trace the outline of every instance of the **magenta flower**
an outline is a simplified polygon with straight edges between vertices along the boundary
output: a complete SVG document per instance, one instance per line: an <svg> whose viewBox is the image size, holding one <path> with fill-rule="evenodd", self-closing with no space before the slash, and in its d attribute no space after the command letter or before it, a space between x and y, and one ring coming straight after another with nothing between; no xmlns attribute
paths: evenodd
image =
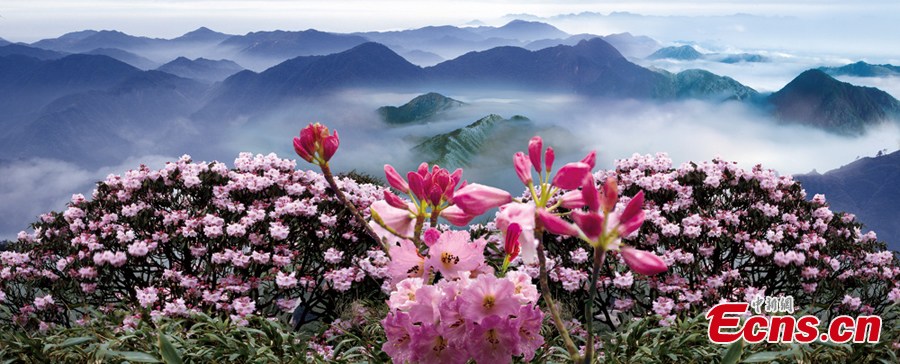
<svg viewBox="0 0 900 364"><path fill-rule="evenodd" d="M513 326L510 321L495 315L485 317L480 323L469 323L469 338L467 342L467 346L469 353L474 359L476 363L487 363L496 364L511 363L513 352L517 347L518 343L518 337Z"/></svg>
<svg viewBox="0 0 900 364"><path fill-rule="evenodd" d="M653 253L625 246L627 247L620 248L622 256L628 266L637 273L645 275L653 275L667 271L667 267L664 261L659 257Z"/></svg>
<svg viewBox="0 0 900 364"><path fill-rule="evenodd" d="M468 232L464 231L448 231L441 234L436 243L429 248L428 253L429 257L425 262L425 266L426 270L433 270L439 272L448 279L458 277L476 269L484 263L483 246L470 242L470 236Z"/></svg>
<svg viewBox="0 0 900 364"><path fill-rule="evenodd" d="M418 251L414 243L406 239L399 241L399 244L391 249L391 260L388 264L388 273L392 278L395 283L403 280L403 279L415 277L422 277L425 271L424 265L425 261Z"/></svg>
<svg viewBox="0 0 900 364"><path fill-rule="evenodd" d="M505 318L516 313L520 305L519 301L514 297L515 289L515 285L510 281L503 279L499 279L491 275L479 275L474 282L464 289L458 299L460 300L460 314L466 319L475 323L480 323L485 317L494 316Z"/></svg>
<svg viewBox="0 0 900 364"><path fill-rule="evenodd" d="M453 198L453 203L468 214L477 215L481 215L490 209L498 207L512 201L511 195L506 191L496 188L478 184L470 184L459 189Z"/></svg>
<svg viewBox="0 0 900 364"><path fill-rule="evenodd" d="M573 162L565 165L558 170L553 180L552 184L557 187L564 190L571 190L576 189L583 184L584 180L590 176L591 166L582 162Z"/></svg>
<svg viewBox="0 0 900 364"><path fill-rule="evenodd" d="M295 152L302 158L308 162L313 163L324 163L330 160L338 148L340 143L339 136L336 130L333 135L329 135L329 129L325 126L319 123L311 124L301 130L299 137L294 137L293 142Z"/></svg>
<svg viewBox="0 0 900 364"><path fill-rule="evenodd" d="M521 249L521 245L519 241L520 235L522 234L522 230L520 226L516 222L509 225L506 231L504 241L504 250L507 257L507 261L512 261L518 256Z"/></svg>

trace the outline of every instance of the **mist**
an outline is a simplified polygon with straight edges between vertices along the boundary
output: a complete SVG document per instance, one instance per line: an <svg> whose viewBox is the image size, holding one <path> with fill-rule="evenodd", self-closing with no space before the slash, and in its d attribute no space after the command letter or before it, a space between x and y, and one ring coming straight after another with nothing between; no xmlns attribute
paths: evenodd
<svg viewBox="0 0 900 364"><path fill-rule="evenodd" d="M160 155L147 155L145 156L128 158L119 164L95 169L84 168L74 163L53 159L35 158L4 163L0 163L0 211L3 211L3 216L0 220L0 240L13 239L19 231L30 231L27 227L31 222L36 222L41 214L64 209L73 194L82 193L89 199L96 183L110 174L121 174L130 169L135 169L143 164L153 168L162 168L166 161L175 160L175 157Z"/></svg>

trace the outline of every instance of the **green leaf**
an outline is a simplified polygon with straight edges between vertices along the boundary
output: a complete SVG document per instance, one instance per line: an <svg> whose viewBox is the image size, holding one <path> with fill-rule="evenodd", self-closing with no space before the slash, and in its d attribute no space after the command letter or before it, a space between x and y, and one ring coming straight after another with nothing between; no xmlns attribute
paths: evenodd
<svg viewBox="0 0 900 364"><path fill-rule="evenodd" d="M777 360L782 354L781 352L776 352L769 351L765 352L761 352L755 353L751 355L742 362L744 363L754 363L769 362Z"/></svg>
<svg viewBox="0 0 900 364"><path fill-rule="evenodd" d="M738 340L731 344L728 348L722 360L721 364L734 364L738 363L742 355L743 351L743 340Z"/></svg>
<svg viewBox="0 0 900 364"><path fill-rule="evenodd" d="M167 336L160 332L158 335L158 345L160 354L163 360L167 364L182 364L183 362L180 356L175 349L170 341Z"/></svg>
<svg viewBox="0 0 900 364"><path fill-rule="evenodd" d="M134 351L116 351L110 353L113 355L118 356L125 360L130 362L147 363L161 363L161 361L152 355L147 353Z"/></svg>
<svg viewBox="0 0 900 364"><path fill-rule="evenodd" d="M85 343L92 341L96 340L95 339L94 337L89 337L85 336L87 337L82 337L70 338L66 340L62 343L60 345L61 348L79 345Z"/></svg>

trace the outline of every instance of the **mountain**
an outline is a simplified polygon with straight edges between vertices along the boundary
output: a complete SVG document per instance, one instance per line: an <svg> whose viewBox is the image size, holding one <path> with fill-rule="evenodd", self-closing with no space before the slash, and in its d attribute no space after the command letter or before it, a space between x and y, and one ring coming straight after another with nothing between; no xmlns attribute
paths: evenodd
<svg viewBox="0 0 900 364"><path fill-rule="evenodd" d="M543 39L530 42L523 46L523 48L534 51L552 47L559 45L564 45L573 46L584 40L588 40L599 36L591 34L576 34L578 35L573 35L566 38L558 39Z"/></svg>
<svg viewBox="0 0 900 364"><path fill-rule="evenodd" d="M590 96L629 97L645 98L652 97L671 97L673 92L665 76L641 67L628 61L610 44L599 38L581 41L575 46L558 46L535 51L514 47L500 47L480 52L471 52L457 58L426 69L431 79L449 85L466 85L477 84L483 87L515 88L532 90L574 92Z"/></svg>
<svg viewBox="0 0 900 364"><path fill-rule="evenodd" d="M467 126L428 139L413 148L414 152L419 153L430 163L440 165L451 170L457 168L469 166L472 162L488 144L503 143L496 138L502 136L508 138L518 130L528 127L529 132L533 124L527 117L517 116L507 119L495 114L491 114Z"/></svg>
<svg viewBox="0 0 900 364"><path fill-rule="evenodd" d="M665 47L658 50L646 57L647 59L654 60L662 59L683 60L696 60L702 58L703 54L697 51L691 45L686 45L680 46Z"/></svg>
<svg viewBox="0 0 900 364"><path fill-rule="evenodd" d="M42 60L49 60L61 58L65 55L59 52L17 44L9 44L7 45L0 46L0 56L17 55L31 57Z"/></svg>
<svg viewBox="0 0 900 364"><path fill-rule="evenodd" d="M521 149L521 145L527 145L528 140L535 135L541 135L545 141L559 146L557 153L567 153L571 152L564 142L575 137L568 131L558 127L542 127L526 117L517 115L507 119L495 114L490 114L464 127L442 134L434 136L413 147L412 151L431 163L435 163L452 170L456 168L482 169L494 173L506 173L509 168L508 157Z"/></svg>
<svg viewBox="0 0 900 364"><path fill-rule="evenodd" d="M4 46L10 44L12 43L2 38L0 38L0 46Z"/></svg>
<svg viewBox="0 0 900 364"><path fill-rule="evenodd" d="M109 30L95 31L89 30L71 33L68 33L58 38L52 39L45 39L31 44L36 47L53 50L66 52L77 53L87 52L99 48L115 48L129 51L143 48L166 41L161 39L155 39L144 37L140 37L129 35L119 31Z"/></svg>
<svg viewBox="0 0 900 364"><path fill-rule="evenodd" d="M473 28L473 31L487 38L492 38L513 39L523 41L532 41L542 39L552 39L565 38L570 35L549 24L540 22L519 20L514 20L498 28L492 27L481 27Z"/></svg>
<svg viewBox="0 0 900 364"><path fill-rule="evenodd" d="M0 83L0 129L11 120L20 120L24 115L33 114L57 98L67 95L93 90L106 90L141 72L139 69L107 56L97 55L73 54L57 60L37 61L32 58L25 59L19 58L11 61L16 65L12 75L0 76L8 82Z"/></svg>
<svg viewBox="0 0 900 364"><path fill-rule="evenodd" d="M171 40L175 42L190 43L219 43L232 36L228 34L217 32L205 27L201 27Z"/></svg>
<svg viewBox="0 0 900 364"><path fill-rule="evenodd" d="M432 92L418 96L407 103L399 107L389 106L380 107L377 111L384 121L389 124L405 124L420 121L424 121L435 116L439 113L445 111L463 106L463 102L449 98L437 93Z"/></svg>
<svg viewBox="0 0 900 364"><path fill-rule="evenodd" d="M770 62L769 58L758 54L744 53L737 54L733 54L725 55L718 60L719 62L731 64L746 62L751 63Z"/></svg>
<svg viewBox="0 0 900 364"><path fill-rule="evenodd" d="M802 73L780 90L768 97L768 102L772 105L775 116L782 120L814 126L841 134L856 135L863 133L866 126L878 123L900 114L900 102L885 92L875 88L857 86L837 80L819 70L812 69Z"/></svg>
<svg viewBox="0 0 900 364"><path fill-rule="evenodd" d="M646 36L635 36L627 32L603 36L603 39L615 47L621 53L627 57L644 58L651 54L660 48L660 44L655 40Z"/></svg>
<svg viewBox="0 0 900 364"><path fill-rule="evenodd" d="M98 48L85 53L85 54L98 55L105 55L140 69L145 70L156 68L158 64L144 57L120 49L112 48Z"/></svg>
<svg viewBox="0 0 900 364"><path fill-rule="evenodd" d="M900 76L900 66L896 66L888 64L875 65L860 61L858 62L838 67L820 67L818 69L832 76L845 76L868 77Z"/></svg>
<svg viewBox="0 0 900 364"><path fill-rule="evenodd" d="M421 66L431 66L445 61L445 59L438 55L434 53L420 50L411 50L413 51L408 51L401 54L403 58L414 64Z"/></svg>
<svg viewBox="0 0 900 364"><path fill-rule="evenodd" d="M5 147L6 155L12 158L29 158L40 157L70 161L82 166L97 167L121 162L121 157L146 152L152 153L168 149L181 149L178 143L186 144L191 135L197 135L197 131L187 121L187 117L197 108L206 86L195 81L156 71L134 73L107 90L94 90L62 96L41 109L33 118L19 120L0 141Z"/></svg>
<svg viewBox="0 0 900 364"><path fill-rule="evenodd" d="M732 78L725 76L719 76L707 71L698 69L690 69L678 73L672 76L675 87L675 97L680 98L709 99L718 101L725 100L753 100L759 96L757 91L740 83Z"/></svg>
<svg viewBox="0 0 900 364"><path fill-rule="evenodd" d="M886 241L891 250L900 251L900 205L900 191L897 187L900 183L900 150L890 154L873 157L864 157L840 168L821 174L815 173L794 176L803 186L809 197L820 193L824 194L833 210L853 213L865 224L865 228L876 232L880 240Z"/></svg>
<svg viewBox="0 0 900 364"><path fill-rule="evenodd" d="M300 56L325 55L345 51L366 42L365 38L358 36L323 32L312 29L304 31L274 31L252 32L242 36L231 36L220 43L220 47L226 47L236 49L240 57L278 59L282 60Z"/></svg>
<svg viewBox="0 0 900 364"><path fill-rule="evenodd" d="M180 57L159 67L157 70L179 76L185 78L211 82L221 81L234 74L244 70L241 66L232 61L226 60L220 60L216 61L203 58L199 58L192 60L185 57Z"/></svg>
<svg viewBox="0 0 900 364"><path fill-rule="evenodd" d="M423 69L410 63L383 45L369 42L359 45L349 50L325 56L315 56L297 57L279 64L261 73L242 71L228 78L214 90L212 101L197 115L205 119L230 118L240 115L252 114L267 107L274 106L293 98L323 96L341 88L362 87L400 87L423 83Z"/></svg>

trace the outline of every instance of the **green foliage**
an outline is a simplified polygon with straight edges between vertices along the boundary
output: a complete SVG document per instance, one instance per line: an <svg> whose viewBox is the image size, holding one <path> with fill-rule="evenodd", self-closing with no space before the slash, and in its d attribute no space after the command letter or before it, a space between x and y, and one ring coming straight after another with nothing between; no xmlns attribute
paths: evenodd
<svg viewBox="0 0 900 364"><path fill-rule="evenodd" d="M4 338L0 343L0 363L103 363L110 362L157 363L305 363L308 333L296 332L276 321L253 317L246 326L239 326L229 321L202 315L193 316L189 319L163 319L159 322L140 322L135 329L122 329L121 316L115 315L86 325L67 328L61 326L41 332L6 329L0 333Z"/></svg>

